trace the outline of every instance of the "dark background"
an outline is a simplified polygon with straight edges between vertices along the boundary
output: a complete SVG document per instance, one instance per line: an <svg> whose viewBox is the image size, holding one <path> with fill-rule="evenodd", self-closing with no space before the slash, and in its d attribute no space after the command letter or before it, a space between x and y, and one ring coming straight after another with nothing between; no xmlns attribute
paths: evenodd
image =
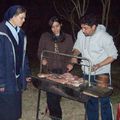
<svg viewBox="0 0 120 120"><path fill-rule="evenodd" d="M0 22L1 22L5 12L11 5L19 4L25 6L27 10L27 16L26 21L23 27L23 28L27 35L28 41L28 47L27 45L28 55L31 63L37 63L38 59L37 58L37 51L39 39L42 33L46 31L48 31L48 22L49 18L55 15L58 15L55 10L53 4L53 0L0 0ZM120 23L120 0L111 0L110 18L109 22L108 31L108 32L114 36L118 31L118 27ZM100 1L101 0L90 0L89 8L88 9L88 13L95 13L101 16L102 12L102 5ZM67 21L64 21L63 24L63 29L68 33L72 33L70 25ZM116 37L114 41L118 49L120 48L120 37ZM58 6L59 5L61 7L63 1L61 0L55 0ZM66 0L66 2L70 2L70 0Z"/></svg>

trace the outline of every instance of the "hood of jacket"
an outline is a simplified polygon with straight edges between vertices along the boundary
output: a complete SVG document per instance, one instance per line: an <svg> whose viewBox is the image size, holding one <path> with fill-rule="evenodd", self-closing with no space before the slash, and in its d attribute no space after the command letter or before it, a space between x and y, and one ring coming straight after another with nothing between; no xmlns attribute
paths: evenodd
<svg viewBox="0 0 120 120"><path fill-rule="evenodd" d="M99 31L103 32L101 31L106 32L106 27L104 25L98 24L97 29L96 27L96 32L101 32Z"/></svg>

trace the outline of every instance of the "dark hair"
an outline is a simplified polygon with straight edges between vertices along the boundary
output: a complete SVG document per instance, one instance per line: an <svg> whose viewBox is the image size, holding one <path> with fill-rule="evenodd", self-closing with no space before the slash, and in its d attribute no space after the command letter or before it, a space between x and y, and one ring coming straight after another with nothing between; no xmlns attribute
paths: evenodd
<svg viewBox="0 0 120 120"><path fill-rule="evenodd" d="M17 8L15 15L18 15L22 13L26 13L27 10L22 6L21 6Z"/></svg>
<svg viewBox="0 0 120 120"><path fill-rule="evenodd" d="M91 26L96 25L97 26L98 25L98 21L95 15L93 14L88 14L90 15L86 15L81 18L80 23L81 24L85 24Z"/></svg>
<svg viewBox="0 0 120 120"><path fill-rule="evenodd" d="M5 13L4 16L4 20L8 20L7 21L11 19L12 17L20 14L25 12L26 14L26 10L23 6L17 5L13 5L15 6L12 6L9 8L8 9Z"/></svg>
<svg viewBox="0 0 120 120"><path fill-rule="evenodd" d="M60 34L59 36L54 35L54 34L51 30L51 28L54 22L59 22L57 23L62 24L62 20L58 17L56 16L54 16L50 18L49 21L50 32L51 40L54 42L63 42L65 39L65 35L61 29Z"/></svg>
<svg viewBox="0 0 120 120"><path fill-rule="evenodd" d="M62 20L58 17L56 16L54 16L50 18L48 23L50 28L51 26L52 28L52 26L54 22L59 22L57 23L62 24Z"/></svg>

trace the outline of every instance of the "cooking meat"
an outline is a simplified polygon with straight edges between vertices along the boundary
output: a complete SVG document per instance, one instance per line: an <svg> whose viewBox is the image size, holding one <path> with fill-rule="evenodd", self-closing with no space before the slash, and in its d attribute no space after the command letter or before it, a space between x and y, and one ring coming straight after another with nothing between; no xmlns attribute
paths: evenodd
<svg viewBox="0 0 120 120"><path fill-rule="evenodd" d="M37 76L40 78L45 78L52 75L53 74L49 74L39 73Z"/></svg>
<svg viewBox="0 0 120 120"><path fill-rule="evenodd" d="M83 78L79 78L78 76L75 76L70 73L66 73L62 74L38 74L38 77L43 78L45 78L52 81L58 82L58 83L70 85L78 87L79 85L84 83L84 82Z"/></svg>

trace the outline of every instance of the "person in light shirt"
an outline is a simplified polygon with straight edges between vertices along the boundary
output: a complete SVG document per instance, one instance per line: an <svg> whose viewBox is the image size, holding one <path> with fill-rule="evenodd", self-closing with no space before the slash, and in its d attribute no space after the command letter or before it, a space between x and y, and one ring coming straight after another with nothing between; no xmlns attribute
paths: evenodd
<svg viewBox="0 0 120 120"><path fill-rule="evenodd" d="M108 78L108 85L111 85L110 73L111 71L111 64L116 58L117 60L118 53L117 55L117 50L115 46L113 41L113 37L108 33L107 34L106 29L104 25L98 24L97 20L95 16L90 14L85 16L81 19L81 29L78 33L77 35L77 39L74 45L73 50L73 55L79 55L81 52L81 56L89 59L92 63L92 69L91 82L93 82L97 84L95 79L98 77L103 76L103 75L107 77L105 78ZM91 97L90 99L85 106L88 120L99 120L99 116L98 99L96 98ZM104 120L113 120L112 108L111 104L110 99L109 97L104 97L99 99L101 108L101 119ZM89 71L87 67L85 67L85 76L84 74L85 79L89 79L88 78ZM76 58L72 58L71 62L74 63L78 62ZM82 61L83 66L84 65L88 65L89 64L85 61ZM73 66L71 65L68 66L69 71L71 70Z"/></svg>

